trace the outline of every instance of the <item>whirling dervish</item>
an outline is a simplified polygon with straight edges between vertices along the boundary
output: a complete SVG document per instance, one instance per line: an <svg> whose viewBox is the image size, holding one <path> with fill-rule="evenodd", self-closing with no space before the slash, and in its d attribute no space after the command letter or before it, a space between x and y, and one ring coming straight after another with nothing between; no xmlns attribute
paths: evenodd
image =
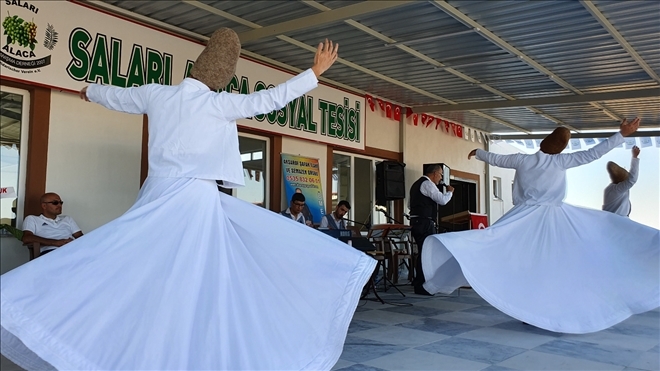
<svg viewBox="0 0 660 371"><path fill-rule="evenodd" d="M500 155L477 149L468 154L493 166L516 169L513 187L513 208L489 228L433 235L426 239L421 256L426 279L424 287L429 293L449 293L468 283L479 295L504 313L525 322L550 331L569 333L585 333L599 331L622 321L631 316L660 306L659 273L660 231L608 212L577 207L563 202L566 192L566 169L592 162L623 142L623 138L635 132L639 126L639 118L631 122L623 121L619 132L589 150L562 154L570 138L570 130L560 127L543 140L537 153Z"/></svg>
<svg viewBox="0 0 660 371"><path fill-rule="evenodd" d="M223 187L238 187L244 182L235 120L276 110L317 86L317 78L336 61L338 46L327 40L318 46L312 68L274 88L246 95L219 92L234 75L240 52L239 37L231 29L217 29L198 58L189 77L176 87L153 84L132 88L92 85L80 91L81 98L121 112L149 115L149 173L134 205L122 216L55 251L4 274L1 281L1 353L24 369L93 370L329 370L340 356L349 325L363 287L374 270L375 260L343 243L268 210L219 192L215 180L223 180Z"/></svg>

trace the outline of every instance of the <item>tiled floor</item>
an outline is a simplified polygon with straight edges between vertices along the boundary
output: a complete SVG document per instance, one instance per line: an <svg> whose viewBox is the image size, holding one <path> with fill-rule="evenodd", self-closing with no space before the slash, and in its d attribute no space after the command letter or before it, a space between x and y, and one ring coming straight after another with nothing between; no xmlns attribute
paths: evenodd
<svg viewBox="0 0 660 371"><path fill-rule="evenodd" d="M470 289L460 289L460 295L431 297L415 295L410 286L399 286L406 296L402 296L392 288L379 294L387 303L370 300L362 300L353 318L341 357L333 369L337 371L420 370L484 370L488 371L511 370L660 370L660 310L656 309L633 317L615 326L597 333L576 335L554 333L524 324L496 310ZM0 367L1 371L21 371L18 367L2 357ZM372 292L366 299L376 299Z"/></svg>
<svg viewBox="0 0 660 371"><path fill-rule="evenodd" d="M399 286L406 298L391 288L386 293L378 292L387 304L372 300L361 300L350 327L343 353L333 371L423 370L660 370L660 310L655 310L634 316L619 324L600 332L580 335L554 333L525 324L502 313L491 306L470 289L460 289L460 295L427 297L413 294L411 286ZM366 298L375 299L373 293Z"/></svg>

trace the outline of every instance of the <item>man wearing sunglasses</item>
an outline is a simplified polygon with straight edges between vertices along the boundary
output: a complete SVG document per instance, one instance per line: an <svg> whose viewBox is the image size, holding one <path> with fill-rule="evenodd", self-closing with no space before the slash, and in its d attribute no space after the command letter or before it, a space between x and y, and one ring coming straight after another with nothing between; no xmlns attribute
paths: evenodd
<svg viewBox="0 0 660 371"><path fill-rule="evenodd" d="M54 193L46 193L41 198L41 202L42 214L38 216L31 215L26 217L23 223L23 237L22 242L26 244L36 242L41 245L40 251L40 255L45 254L74 240L73 239L81 237L83 233L71 216L61 215L63 202L58 194Z"/></svg>

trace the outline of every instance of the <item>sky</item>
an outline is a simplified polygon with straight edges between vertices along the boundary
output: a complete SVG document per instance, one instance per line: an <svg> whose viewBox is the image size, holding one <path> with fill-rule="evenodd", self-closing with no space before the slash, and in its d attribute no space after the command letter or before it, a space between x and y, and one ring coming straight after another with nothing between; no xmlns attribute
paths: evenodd
<svg viewBox="0 0 660 371"><path fill-rule="evenodd" d="M611 183L606 168L607 161L612 161L629 171L632 155L632 150L624 148L616 148L601 158L591 163L567 170L567 195L565 202L575 205L600 210L603 202L603 192L606 186ZM660 148L656 146L656 138L652 138L652 146L642 148L640 138L636 138L637 145L641 150L639 157L640 161L638 181L630 190L630 197L632 208L630 219L655 228L660 229ZM527 153L532 153L538 151L538 147L530 149L518 144L511 144ZM569 153L590 148L594 145L587 145L581 140L581 149L572 150L567 148L563 153Z"/></svg>

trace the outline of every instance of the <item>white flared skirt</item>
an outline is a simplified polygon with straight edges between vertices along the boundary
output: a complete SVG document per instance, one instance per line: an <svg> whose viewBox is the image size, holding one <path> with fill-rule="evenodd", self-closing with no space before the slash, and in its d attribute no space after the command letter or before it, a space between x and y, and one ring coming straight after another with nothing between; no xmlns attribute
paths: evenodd
<svg viewBox="0 0 660 371"><path fill-rule="evenodd" d="M559 205L517 206L489 228L433 235L426 239L422 254L422 263L426 278L425 289L431 293L449 293L468 283L478 294L499 310L517 319L551 331L567 333L586 333L602 330L620 322L631 316L660 306L660 231L611 213L563 204Z"/></svg>
<svg viewBox="0 0 660 371"><path fill-rule="evenodd" d="M148 177L135 205L121 217L52 252L15 269L1 276L1 298L2 354L25 369L55 368L61 370L317 370L330 369L340 356L348 327L363 287L374 270L375 260L339 241L275 213L218 192L215 182L210 180Z"/></svg>

